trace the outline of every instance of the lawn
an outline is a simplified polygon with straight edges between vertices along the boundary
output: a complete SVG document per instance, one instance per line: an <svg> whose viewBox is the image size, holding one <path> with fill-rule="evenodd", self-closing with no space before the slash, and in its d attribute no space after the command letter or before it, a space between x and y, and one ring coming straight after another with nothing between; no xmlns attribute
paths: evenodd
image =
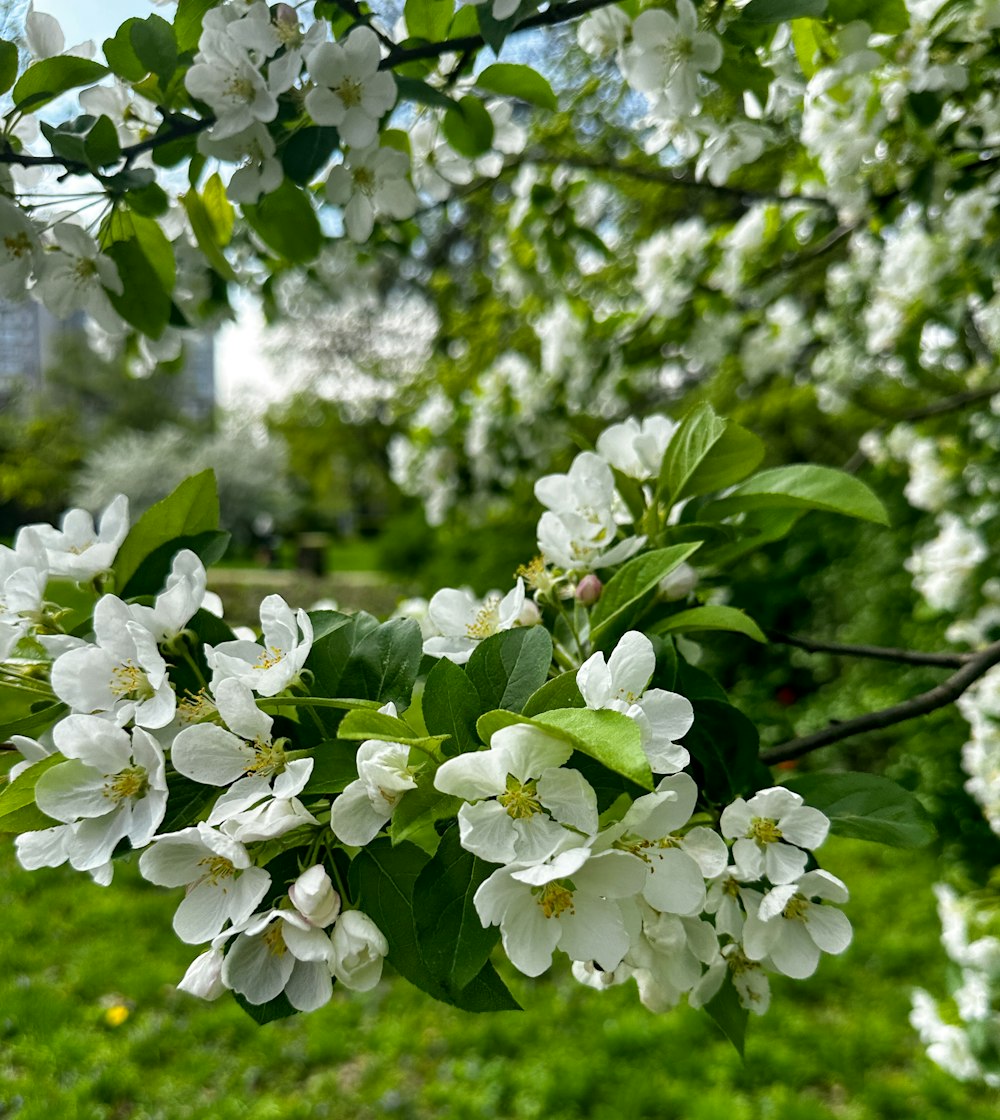
<svg viewBox="0 0 1000 1120"><path fill-rule="evenodd" d="M752 1023L745 1065L706 1017L686 1009L655 1017L640 1006L631 985L600 994L578 987L565 974L533 983L513 974L512 982L526 1012L474 1017L434 1003L399 980L363 996L337 992L333 1004L313 1015L258 1027L227 998L208 1005L175 992L172 986L196 951L178 943L168 925L177 896L150 886L125 865L111 890L62 869L28 874L16 867L8 845L0 854L0 903L6 916L0 934L5 971L0 981L0 1114L32 1120L146 1120L397 1117L402 1118L684 1118L688 1120L789 1120L996 1117L996 1094L957 1083L928 1063L906 1022L909 989L915 982L939 990L945 974L929 884L935 872L930 856L830 840L824 863L851 883L855 943L842 958L825 960L812 982L776 981L771 1013Z"/></svg>

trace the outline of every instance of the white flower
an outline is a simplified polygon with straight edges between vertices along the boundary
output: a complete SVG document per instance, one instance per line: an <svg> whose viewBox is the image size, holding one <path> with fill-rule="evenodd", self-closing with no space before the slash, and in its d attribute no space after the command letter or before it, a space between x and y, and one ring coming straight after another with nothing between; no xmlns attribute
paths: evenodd
<svg viewBox="0 0 1000 1120"><path fill-rule="evenodd" d="M576 681L587 707L594 710L611 709L627 715L640 726L643 749L654 772L663 774L676 772L688 764L690 757L686 749L675 742L689 731L694 721L694 708L685 697L667 690L646 688L655 669L655 655L650 639L637 631L628 631L620 640L607 662L602 652L592 655L577 672Z"/></svg>
<svg viewBox="0 0 1000 1120"><path fill-rule="evenodd" d="M118 495L103 512L97 530L90 514L82 509L71 509L62 516L59 529L43 524L29 526L38 536L47 553L51 576L86 582L111 568L118 551L129 530L128 501L124 495Z"/></svg>
<svg viewBox="0 0 1000 1120"><path fill-rule="evenodd" d="M514 588L502 597L494 592L481 601L469 591L449 588L442 589L435 593L428 604L427 613L429 623L438 633L423 642L423 653L433 657L445 657L457 664L465 664L480 641L496 633L510 629L516 625L524 604L525 594L523 580L519 577Z"/></svg>
<svg viewBox="0 0 1000 1120"><path fill-rule="evenodd" d="M693 112L699 104L698 80L701 73L714 71L721 65L723 54L721 41L711 32L698 30L697 12L691 0L676 0L677 17L661 9L646 10L637 17L633 25L632 43L623 53L622 70L628 84L638 91L667 102L674 116L683 117Z"/></svg>
<svg viewBox="0 0 1000 1120"><path fill-rule="evenodd" d="M195 826L157 837L139 859L139 871L148 881L164 887L186 886L187 893L174 915L173 928L179 938L186 943L195 944L210 941L222 931L227 922L238 927L251 916L270 885L270 874L265 870L254 866L244 845L202 821Z"/></svg>
<svg viewBox="0 0 1000 1120"><path fill-rule="evenodd" d="M407 178L411 163L407 154L394 148L373 144L367 147L353 149L344 157L344 163L332 169L326 185L327 198L333 203L344 207L345 227L350 238L357 242L363 242L371 235L376 214L400 220L411 217L417 209L417 197Z"/></svg>
<svg viewBox="0 0 1000 1120"><path fill-rule="evenodd" d="M620 965L631 944L625 920L617 900L632 897L642 889L647 875L644 863L632 854L609 850L593 856L589 848L581 847L560 852L548 863L526 868L517 864L497 869L477 890L473 901L483 926L500 925L503 949L515 967L528 976L538 976L550 967L554 948L559 947L573 960L594 962L602 971L612 971Z"/></svg>
<svg viewBox="0 0 1000 1120"><path fill-rule="evenodd" d="M237 934L223 962L222 981L226 986L242 995L250 1003L256 1005L268 1002L284 992L292 1006L301 1011L312 1011L328 1002L332 994L331 968L333 951L329 936L296 912L287 910L271 910L254 918Z"/></svg>
<svg viewBox="0 0 1000 1120"><path fill-rule="evenodd" d="M220 137L204 133L197 138L200 153L222 160L241 163L230 178L226 191L228 197L233 201L243 203L256 203L262 195L276 190L285 178L280 160L276 158L276 147L274 139L265 125L257 121L235 134Z"/></svg>
<svg viewBox="0 0 1000 1120"><path fill-rule="evenodd" d="M201 559L191 550L183 549L174 556L164 589L156 598L152 607L136 604L129 606L132 617L148 631L158 643L174 637L182 631L193 616L202 606L206 596L207 574Z"/></svg>
<svg viewBox="0 0 1000 1120"><path fill-rule="evenodd" d="M271 122L277 114L278 104L275 90L253 62L246 50L227 33L207 30L201 35L197 60L185 74L185 86L192 96L208 104L217 118L210 132L213 138L221 139L244 131L257 122Z"/></svg>
<svg viewBox="0 0 1000 1120"><path fill-rule="evenodd" d="M770 1002L770 988L767 976L761 964L748 958L739 944L731 943L722 948L719 959L712 964L688 997L689 1005L694 1008L704 1007L717 994L728 971L743 1007L755 1015L763 1015L768 1009Z"/></svg>
<svg viewBox="0 0 1000 1120"><path fill-rule="evenodd" d="M618 7L614 5L591 13L578 25L577 36L578 44L583 51L592 57L601 58L607 57L621 50L626 36L631 27L631 22L627 14Z"/></svg>
<svg viewBox="0 0 1000 1120"><path fill-rule="evenodd" d="M97 243L86 231L70 223L60 223L50 231L58 247L45 255L43 268L37 283L38 294L48 310L58 319L67 319L79 310L88 313L104 329L113 335L120 332L121 320L110 304L108 292L121 295L124 289L116 264L101 252Z"/></svg>
<svg viewBox="0 0 1000 1120"><path fill-rule="evenodd" d="M388 941L369 916L358 910L347 910L340 915L331 934L332 952L331 966L338 981L353 991L368 991L376 986L381 976L383 960L389 951Z"/></svg>
<svg viewBox="0 0 1000 1120"><path fill-rule="evenodd" d="M676 1005L683 993L690 992L702 979L704 964L711 964L719 959L718 936L710 923L696 918L658 913L647 905L640 905L639 909L642 916L641 936L634 936L626 960L633 970L642 1003L651 1011L662 1012Z"/></svg>
<svg viewBox="0 0 1000 1120"><path fill-rule="evenodd" d="M427 115L417 122L409 132L412 161L412 180L417 190L437 201L442 201L452 195L454 186L467 186L474 177L474 167L471 162L454 151L441 134L438 119Z"/></svg>
<svg viewBox="0 0 1000 1120"><path fill-rule="evenodd" d="M328 874L322 865L317 864L304 871L289 888L288 895L293 904L302 916L313 925L322 928L331 924L340 915L341 905L340 896L334 889Z"/></svg>
<svg viewBox="0 0 1000 1120"><path fill-rule="evenodd" d="M744 951L750 960L761 961L767 959L779 972L796 979L808 978L815 971L821 951L838 955L850 945L852 933L850 922L840 910L812 901L815 897L843 904L849 897L846 885L823 869L807 872L796 882L778 885L765 895L757 911L748 915L743 934Z"/></svg>
<svg viewBox="0 0 1000 1120"><path fill-rule="evenodd" d="M40 777L35 788L36 803L43 813L58 821L74 826L66 847L70 863L76 870L91 870L107 863L118 844L126 838L135 849L149 844L166 810L167 792L163 751L147 731L137 727L130 734L104 718L87 715L70 715L56 725L53 733L55 744L68 761L53 766Z"/></svg>
<svg viewBox="0 0 1000 1120"><path fill-rule="evenodd" d="M774 884L786 884L798 879L804 870L807 859L807 850L816 849L823 843L829 830L829 819L818 810L805 805L801 796L783 787L773 787L759 792L747 801L739 797L722 811L720 822L721 833L728 839L734 839L733 857L741 871L741 878L760 878L764 876Z"/></svg>
<svg viewBox="0 0 1000 1120"><path fill-rule="evenodd" d="M658 476L667 446L678 424L664 416L654 415L644 419L641 423L634 418L630 418L605 430L597 439L596 448L598 454L613 467L625 474L641 482Z"/></svg>
<svg viewBox="0 0 1000 1120"><path fill-rule="evenodd" d="M221 948L212 948L199 955L190 965L181 981L176 985L177 989L205 1000L214 1000L227 990L222 978L222 968L224 957Z"/></svg>
<svg viewBox="0 0 1000 1120"><path fill-rule="evenodd" d="M409 762L410 748L401 744L370 740L361 744L356 755L359 778L349 784L331 805L330 828L341 842L353 846L362 846L370 842L386 824L406 791L417 787Z"/></svg>
<svg viewBox="0 0 1000 1120"><path fill-rule="evenodd" d="M724 870L728 861L728 849L722 837L707 827L695 827L682 836L679 831L686 825L694 810L698 792L694 781L685 773L662 779L654 793L642 796L633 803L621 821L601 837L604 844L613 837L616 846L640 856L647 864L649 873L642 890L642 897L659 913L693 916L701 912L706 902L705 878L713 878Z"/></svg>
<svg viewBox="0 0 1000 1120"><path fill-rule="evenodd" d="M435 773L435 789L475 803L463 805L458 814L461 842L466 849L489 862L529 864L545 860L557 850L593 837L599 828L596 794L579 772L562 768L572 752L571 745L527 724L515 724L494 732L489 750L462 754L443 763Z"/></svg>
<svg viewBox="0 0 1000 1120"><path fill-rule="evenodd" d="M707 139L696 163L695 174L698 181L706 177L714 186L723 186L735 169L754 162L763 152L768 133L762 127L751 122L731 122Z"/></svg>
<svg viewBox="0 0 1000 1120"><path fill-rule="evenodd" d="M76 712L89 713L106 712L122 725L132 719L137 725L149 728L164 728L174 717L176 698L153 635L133 618L129 606L115 596L107 595L99 600L94 611L93 622L96 645L85 644L61 654L52 665L51 680L53 691Z"/></svg>
<svg viewBox="0 0 1000 1120"><path fill-rule="evenodd" d="M0 660L5 660L23 635L31 628L33 619L40 612L48 575L48 556L36 531L24 527L17 533L13 549L0 545Z"/></svg>
<svg viewBox="0 0 1000 1120"><path fill-rule="evenodd" d="M318 125L336 125L344 142L352 147L367 147L375 142L381 118L392 108L396 98L396 83L390 72L378 69L381 58L378 38L371 29L363 26L354 28L344 41L337 43L323 42L308 54L307 63L309 72L315 84L305 97L306 110Z"/></svg>
<svg viewBox="0 0 1000 1120"><path fill-rule="evenodd" d="M16 205L0 196L0 298L20 301L24 299L30 276L39 269L41 258L41 247L37 229L28 216Z"/></svg>
<svg viewBox="0 0 1000 1120"><path fill-rule="evenodd" d="M86 41L66 50L64 33L57 19L48 13L36 12L32 1L25 19L25 34L28 50L32 58L39 60L66 54L76 57L91 58L94 52L93 41Z"/></svg>
<svg viewBox="0 0 1000 1120"><path fill-rule="evenodd" d="M206 661L213 671L212 684L213 692L222 680L237 677L262 696L273 696L284 690L298 676L311 650L313 638L313 627L306 612L300 608L295 614L279 595L269 595L261 602L260 613L263 633L262 644L243 639L205 647Z"/></svg>
<svg viewBox="0 0 1000 1120"><path fill-rule="evenodd" d="M171 762L178 772L194 781L217 786L232 786L213 812L213 824L245 810L264 797L291 798L300 792L312 771L313 759L287 760L284 748L285 740L272 741L273 719L258 708L248 684L232 677L221 682L215 690L216 705L226 727L205 723L185 728L175 737L171 750Z"/></svg>

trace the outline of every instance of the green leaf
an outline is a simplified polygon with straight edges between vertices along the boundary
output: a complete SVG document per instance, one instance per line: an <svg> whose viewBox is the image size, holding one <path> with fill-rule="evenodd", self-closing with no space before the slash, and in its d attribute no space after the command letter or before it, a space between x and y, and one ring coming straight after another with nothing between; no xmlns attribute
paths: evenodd
<svg viewBox="0 0 1000 1120"><path fill-rule="evenodd" d="M724 701L689 697L694 707L694 723L682 742L692 756L692 769L699 786L710 800L719 803L727 803L739 796L745 796L758 787L757 781L761 768L758 762L759 736L755 725L738 709Z"/></svg>
<svg viewBox="0 0 1000 1120"><path fill-rule="evenodd" d="M530 696L523 709L523 715L530 717L549 710L584 707L585 703L576 682L576 671L568 671L548 681Z"/></svg>
<svg viewBox="0 0 1000 1120"><path fill-rule="evenodd" d="M113 73L127 82L133 83L141 81L150 70L141 62L133 46L131 34L133 26L142 22L138 17L132 17L124 21L114 36L105 40L103 44L104 54Z"/></svg>
<svg viewBox="0 0 1000 1120"><path fill-rule="evenodd" d="M399 97L401 99L440 108L449 109L455 103L447 95L422 80L415 78L397 76L396 81Z"/></svg>
<svg viewBox="0 0 1000 1120"><path fill-rule="evenodd" d="M555 729L578 750L596 760L613 772L619 774L647 790L653 790L653 779L649 764L641 745L641 733L637 724L627 716L616 711L573 708L543 712L535 716L531 722L546 729Z"/></svg>
<svg viewBox="0 0 1000 1120"><path fill-rule="evenodd" d="M719 518L746 511L788 508L795 509L813 509L836 513L885 525L890 524L883 504L866 485L853 476L832 468L808 464L796 464L763 471L746 480L727 496L711 503L701 511L702 516Z"/></svg>
<svg viewBox="0 0 1000 1120"><path fill-rule="evenodd" d="M273 999L261 1004L253 1004L234 990L232 994L235 1001L246 1014L258 1024L262 1026L272 1022L291 1017L299 1013L291 1004L283 992Z"/></svg>
<svg viewBox="0 0 1000 1120"><path fill-rule="evenodd" d="M521 5L513 14L502 20L497 20L492 13L492 4L477 5L474 9L481 37L498 56L506 38L526 16L534 11L537 6L535 0L522 0ZM464 10L460 8L450 34L455 35L460 32L454 24L458 24Z"/></svg>
<svg viewBox="0 0 1000 1120"><path fill-rule="evenodd" d="M802 18L819 18L826 15L828 0L751 0L741 12L741 20L747 23L760 24L769 24Z"/></svg>
<svg viewBox="0 0 1000 1120"><path fill-rule="evenodd" d="M720 630L741 633L761 643L767 643L767 638L755 621L741 610L723 605L706 605L679 612L654 625L649 632L659 634L671 632L680 632L706 630Z"/></svg>
<svg viewBox="0 0 1000 1120"><path fill-rule="evenodd" d="M192 189L181 197L191 228L199 247L212 268L228 282L235 282L237 278L235 273L222 251L217 239L215 227L203 202L196 190Z"/></svg>
<svg viewBox="0 0 1000 1120"><path fill-rule="evenodd" d="M109 73L108 67L87 59L62 55L35 62L24 72L13 87L12 96L15 107L25 111L34 111L68 90L97 82Z"/></svg>
<svg viewBox="0 0 1000 1120"><path fill-rule="evenodd" d="M407 706L411 698L422 655L422 640L419 625L411 619L396 619L381 625L369 614L361 612L351 617L333 615L329 620L330 628L316 638L305 666L313 675L313 696L334 698L348 696L384 704L392 701L400 710ZM316 709L316 718L333 736L341 718L340 714L326 709Z"/></svg>
<svg viewBox="0 0 1000 1120"><path fill-rule="evenodd" d="M591 642L599 649L607 648L614 643L636 618L645 598L654 592L659 582L702 546L700 542L680 544L641 554L626 562L608 582L591 614Z"/></svg>
<svg viewBox="0 0 1000 1120"><path fill-rule="evenodd" d="M278 189L262 198L258 204L243 204L242 211L249 224L269 248L288 261L295 263L307 263L317 256L322 244L322 231L313 205L306 193L297 185L286 179Z"/></svg>
<svg viewBox="0 0 1000 1120"><path fill-rule="evenodd" d="M428 674L421 699L421 709L425 725L431 735L451 737L444 747L445 753L451 755L478 749L479 743L476 733L476 721L484 708L476 687L461 668L446 658L440 658Z"/></svg>
<svg viewBox="0 0 1000 1120"><path fill-rule="evenodd" d="M932 842L936 836L936 830L929 815L915 796L887 778L867 773L828 773L802 774L785 782L786 787L802 796L807 804L819 810L831 819L831 833L902 848L921 848Z"/></svg>
<svg viewBox="0 0 1000 1120"><path fill-rule="evenodd" d="M356 759L357 748L353 743L337 740L328 740L320 743L312 749L313 769L304 790L304 795L341 793L351 781L358 779Z"/></svg>
<svg viewBox="0 0 1000 1120"><path fill-rule="evenodd" d="M118 160L122 154L116 128L108 116L95 117L89 114L84 114L53 127L45 122L41 122L41 130L48 140L54 154L67 161L83 163L95 171Z"/></svg>
<svg viewBox="0 0 1000 1120"><path fill-rule="evenodd" d="M18 69L18 50L16 44L9 41L0 39L0 94L7 92L16 80Z"/></svg>
<svg viewBox="0 0 1000 1120"><path fill-rule="evenodd" d="M179 537L186 537L217 530L219 513L217 492L214 472L208 469L185 480L168 496L145 511L132 528L119 550L114 567L116 587L126 588L142 562L155 550Z"/></svg>
<svg viewBox="0 0 1000 1120"><path fill-rule="evenodd" d="M293 182L302 186L307 186L327 164L339 145L339 134L336 128L321 126L309 126L294 132L280 152L281 163L287 177Z"/></svg>
<svg viewBox="0 0 1000 1120"><path fill-rule="evenodd" d="M43 702L42 706L28 715L10 721L0 726L0 741L8 741L12 735L21 735L33 737L54 723L68 710L67 705L60 702L47 704Z"/></svg>
<svg viewBox="0 0 1000 1120"><path fill-rule="evenodd" d="M222 248L226 247L231 241L235 225L235 212L226 194L226 187L217 171L207 180L202 191L202 201L212 225L215 241Z"/></svg>
<svg viewBox="0 0 1000 1120"><path fill-rule="evenodd" d="M665 453L660 473L659 488L669 506L684 498L696 496L724 488L743 478L758 466L765 451L760 440L747 430L718 416L709 404L702 404L687 415L671 438Z"/></svg>
<svg viewBox="0 0 1000 1120"><path fill-rule="evenodd" d="M749 1016L748 1010L743 1007L732 981L731 975L728 969L720 991L705 1005L705 1010L742 1057L744 1056L746 1030Z"/></svg>
<svg viewBox="0 0 1000 1120"><path fill-rule="evenodd" d="M206 12L218 6L223 0L179 0L177 11L174 21L174 30L179 51L186 51L191 50L197 46L201 35L203 19Z"/></svg>
<svg viewBox="0 0 1000 1120"><path fill-rule="evenodd" d="M558 111L558 101L548 81L534 69L526 65L507 63L494 63L476 75L476 86L502 95L516 97L522 100L554 111Z"/></svg>
<svg viewBox="0 0 1000 1120"><path fill-rule="evenodd" d="M495 871L495 867L462 848L457 827L451 827L445 833L436 853L417 878L414 889L414 918L425 961L433 973L451 987L460 990L472 982L486 963L500 936L499 928L494 926L484 928L474 907L473 896L483 882Z"/></svg>
<svg viewBox="0 0 1000 1120"><path fill-rule="evenodd" d="M433 42L442 40L447 37L454 11L454 0L406 0L404 11L407 30L411 36Z"/></svg>
<svg viewBox="0 0 1000 1120"><path fill-rule="evenodd" d="M205 816L217 797L217 791L212 787L196 782L168 769L167 776L168 797L166 814L158 830L163 833L177 831L193 825Z"/></svg>
<svg viewBox="0 0 1000 1120"><path fill-rule="evenodd" d="M40 777L55 765L65 761L64 756L57 752L29 766L0 791L0 833L17 833L49 828L57 823L38 810L35 804L35 786Z"/></svg>
<svg viewBox="0 0 1000 1120"><path fill-rule="evenodd" d="M120 593L121 598L132 598L137 596L158 594L163 589L175 556L183 549L193 551L207 568L222 558L230 540L230 533L216 530L207 530L201 533L174 538L155 549L143 560Z"/></svg>
<svg viewBox="0 0 1000 1120"><path fill-rule="evenodd" d="M178 59L178 45L173 28L166 20L154 14L144 19L138 19L133 22L129 30L130 41L136 56L146 71L156 74L160 79L164 87L176 70Z"/></svg>
<svg viewBox="0 0 1000 1120"><path fill-rule="evenodd" d="M112 305L128 322L153 338L160 337L169 321L171 312L171 295L175 281L176 267L172 246L157 223L120 205L101 226L101 244L105 251L116 263L123 283L123 294L107 292Z"/></svg>
<svg viewBox="0 0 1000 1120"><path fill-rule="evenodd" d="M436 752L444 740L443 736L432 737L420 736L406 722L387 714L365 709L357 709L347 712L337 729L339 738L356 741L375 740L418 747L426 751Z"/></svg>
<svg viewBox="0 0 1000 1120"><path fill-rule="evenodd" d="M389 945L388 960L398 972L417 987L438 999L470 1011L519 1009L488 962L468 986L457 990L433 971L424 958L414 919L414 890L418 878L429 861L428 855L412 844L404 842L395 846L387 839L376 839L362 850L351 863L349 878L350 889L360 908L369 915L385 936Z"/></svg>
<svg viewBox="0 0 1000 1120"><path fill-rule="evenodd" d="M417 787L406 792L393 812L389 829L393 844L409 841L432 856L440 845L441 837L435 826L440 821L455 818L463 803L461 799L438 791L433 785L434 773L425 769L416 775Z"/></svg>
<svg viewBox="0 0 1000 1120"><path fill-rule="evenodd" d="M910 24L908 11L904 0L829 0L829 19L844 25L860 18L868 23L873 32L884 34L899 34L907 30Z"/></svg>
<svg viewBox="0 0 1000 1120"><path fill-rule="evenodd" d="M501 708L519 712L528 699L546 680L552 657L552 641L547 631L539 626L508 630L491 636L482 641L472 653L466 667L467 676L479 693L482 710Z"/></svg>
<svg viewBox="0 0 1000 1120"><path fill-rule="evenodd" d="M469 159L475 158L490 150L493 141L494 127L492 119L481 100L475 96L467 95L457 102L453 102L445 113L442 120L442 131L445 138L455 151Z"/></svg>

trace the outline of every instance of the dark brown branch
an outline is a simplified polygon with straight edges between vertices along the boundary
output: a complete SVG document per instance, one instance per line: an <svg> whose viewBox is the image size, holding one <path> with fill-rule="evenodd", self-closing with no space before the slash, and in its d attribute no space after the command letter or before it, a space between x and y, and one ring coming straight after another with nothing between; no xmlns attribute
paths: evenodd
<svg viewBox="0 0 1000 1120"><path fill-rule="evenodd" d="M966 653L935 653L888 647L882 647L859 644L846 644L816 640L769 630L767 637L773 642L788 645L808 651L918 665L959 668L971 661L977 655Z"/></svg>
<svg viewBox="0 0 1000 1120"><path fill-rule="evenodd" d="M1000 663L1000 642L996 642L970 657L961 668L940 685L907 701L853 719L831 724L821 731L785 742L762 753L761 761L768 765L799 758L815 750L856 735L884 728L908 721L954 703L973 683L985 675L989 669Z"/></svg>

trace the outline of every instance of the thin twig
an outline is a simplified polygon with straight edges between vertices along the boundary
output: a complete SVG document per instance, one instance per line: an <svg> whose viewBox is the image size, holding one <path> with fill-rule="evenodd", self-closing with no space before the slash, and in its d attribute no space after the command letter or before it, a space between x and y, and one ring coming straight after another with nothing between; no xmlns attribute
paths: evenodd
<svg viewBox="0 0 1000 1120"><path fill-rule="evenodd" d="M856 718L831 724L826 728L813 734L787 741L762 753L760 757L762 762L768 765L799 758L817 749L856 735L902 723L952 704L974 683L1000 662L1000 642L996 642L975 654L955 673L935 688L894 706L878 710Z"/></svg>
<svg viewBox="0 0 1000 1120"><path fill-rule="evenodd" d="M918 665L959 668L973 660L976 654L968 653L935 653L888 647L871 646L862 644L847 644L811 639L770 630L767 635L770 641L799 648L810 652L825 653Z"/></svg>

